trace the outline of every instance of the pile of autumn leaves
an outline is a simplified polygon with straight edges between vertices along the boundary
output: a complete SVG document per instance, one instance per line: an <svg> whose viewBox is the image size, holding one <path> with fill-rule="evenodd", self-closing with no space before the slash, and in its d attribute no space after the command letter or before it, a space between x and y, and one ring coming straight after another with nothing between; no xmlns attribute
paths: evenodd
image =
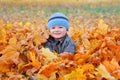
<svg viewBox="0 0 120 80"><path fill-rule="evenodd" d="M120 29L113 29L106 25L103 20L99 20L98 23L98 27L95 27L91 29L85 28L86 27L81 28L77 27L75 28L71 28L70 33L71 38L75 41L76 45L76 52L72 59L63 59L57 55L57 53L50 52L49 49L47 49L43 48L43 45L46 41L48 37L49 32L44 27L44 25L39 25L38 27L35 25L28 22L24 23L20 22L10 23L5 23L4 21L0 20L0 80L52 80L93 80L91 79L100 80L116 80L120 79Z"/></svg>

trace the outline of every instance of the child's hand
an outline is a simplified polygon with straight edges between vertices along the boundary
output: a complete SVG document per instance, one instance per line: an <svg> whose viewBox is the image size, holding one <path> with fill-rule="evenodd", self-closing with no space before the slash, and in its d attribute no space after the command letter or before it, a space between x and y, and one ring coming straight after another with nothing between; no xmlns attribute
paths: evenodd
<svg viewBox="0 0 120 80"><path fill-rule="evenodd" d="M60 53L59 56L63 59L67 59L72 60L74 55L73 53L63 52L65 53Z"/></svg>

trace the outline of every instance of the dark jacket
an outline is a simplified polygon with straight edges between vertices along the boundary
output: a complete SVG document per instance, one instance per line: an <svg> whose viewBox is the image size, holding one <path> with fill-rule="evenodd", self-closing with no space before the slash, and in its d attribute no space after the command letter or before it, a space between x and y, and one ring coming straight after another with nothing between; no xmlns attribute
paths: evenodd
<svg viewBox="0 0 120 80"><path fill-rule="evenodd" d="M47 48L48 48L52 51L54 51L58 53L68 52L71 53L75 53L75 44L73 40L67 35L66 36L59 40L56 40L50 36L47 42L46 42L44 47Z"/></svg>

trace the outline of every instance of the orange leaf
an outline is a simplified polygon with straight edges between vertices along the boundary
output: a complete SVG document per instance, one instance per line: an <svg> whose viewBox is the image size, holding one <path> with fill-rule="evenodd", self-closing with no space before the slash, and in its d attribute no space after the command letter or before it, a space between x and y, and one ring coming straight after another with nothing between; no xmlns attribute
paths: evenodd
<svg viewBox="0 0 120 80"><path fill-rule="evenodd" d="M17 45L10 45L6 47L5 50L2 51L3 54L0 58L0 66L1 64L0 68L1 66L0 71L3 72L9 71L12 66L10 65L15 64L16 64L20 61L18 60L19 58L19 52L18 51L19 49Z"/></svg>
<svg viewBox="0 0 120 80"><path fill-rule="evenodd" d="M32 61L28 63L29 64L24 65L24 69L26 67L30 67L31 65L31 68L34 67L37 69L39 69L41 65L41 64L36 57L34 52L29 51L28 56L29 54L29 59Z"/></svg>
<svg viewBox="0 0 120 80"><path fill-rule="evenodd" d="M86 54L77 53L76 55L75 53L74 59L78 64L82 64L87 61L87 60L90 56L91 55L86 53Z"/></svg>
<svg viewBox="0 0 120 80"><path fill-rule="evenodd" d="M52 72L54 72L59 64L63 62L62 61L60 62L59 62L47 65L43 66L38 73L43 74L48 77L49 77Z"/></svg>

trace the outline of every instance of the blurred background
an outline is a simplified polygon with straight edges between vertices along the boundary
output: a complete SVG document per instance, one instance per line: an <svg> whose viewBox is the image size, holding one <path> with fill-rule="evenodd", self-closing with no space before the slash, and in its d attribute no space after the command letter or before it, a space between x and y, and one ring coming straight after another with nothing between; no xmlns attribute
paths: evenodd
<svg viewBox="0 0 120 80"><path fill-rule="evenodd" d="M120 0L0 0L0 19L4 20L6 22L20 22L20 21L24 22L28 21L32 23L40 25L40 24L47 25L47 21L50 15L54 13L55 12L61 12L68 16L68 17L70 21L70 26L87 26L92 27L96 26L96 22L100 19L102 19L109 25L113 27L120 27Z"/></svg>

